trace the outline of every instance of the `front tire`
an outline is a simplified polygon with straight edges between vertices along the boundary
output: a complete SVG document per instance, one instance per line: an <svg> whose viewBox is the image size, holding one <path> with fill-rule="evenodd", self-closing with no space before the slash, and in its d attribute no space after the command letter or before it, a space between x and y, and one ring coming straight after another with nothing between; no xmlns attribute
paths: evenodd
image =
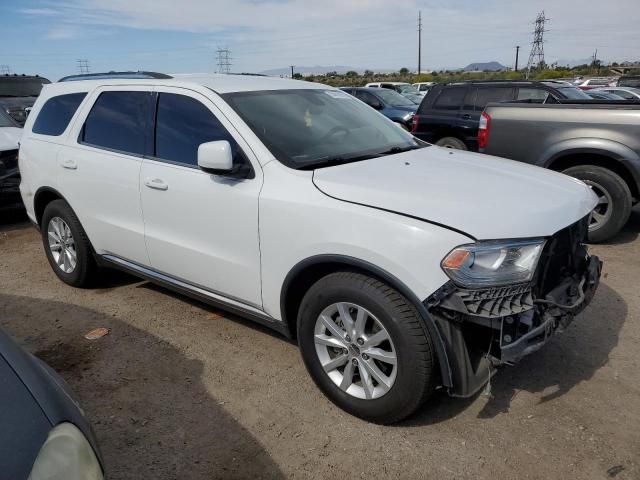
<svg viewBox="0 0 640 480"><path fill-rule="evenodd" d="M46 206L42 219L41 228L42 239L47 258L54 272L63 282L75 287L85 287L90 286L95 278L97 268L89 240L76 215L66 201L60 199L53 201Z"/></svg>
<svg viewBox="0 0 640 480"><path fill-rule="evenodd" d="M618 233L626 223L630 215L632 207L632 196L629 188L625 181L614 172L603 167L588 165L583 165L570 168L562 172L583 181L590 186L600 201L592 213L592 219L589 228L589 241L593 243L603 242L610 239Z"/></svg>
<svg viewBox="0 0 640 480"><path fill-rule="evenodd" d="M298 316L298 338L303 360L314 382L332 402L353 415L375 423L388 424L398 422L415 412L434 390L435 366L433 343L417 311L409 301L392 288L376 279L354 272L338 272L326 276L313 285L303 298Z"/></svg>

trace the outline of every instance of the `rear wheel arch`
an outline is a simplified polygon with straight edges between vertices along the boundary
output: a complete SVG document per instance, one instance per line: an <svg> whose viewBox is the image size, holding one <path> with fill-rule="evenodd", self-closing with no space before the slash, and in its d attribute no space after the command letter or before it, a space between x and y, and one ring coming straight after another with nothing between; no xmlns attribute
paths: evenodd
<svg viewBox="0 0 640 480"><path fill-rule="evenodd" d="M280 302L282 320L287 324L293 337L297 338L297 316L304 295L315 282L332 273L346 271L364 274L380 280L399 292L415 307L433 340L439 365L443 386L452 387L450 366L441 335L435 321L430 315L421 301L406 285L394 276L372 263L350 256L328 254L310 257L300 262L290 270L283 283Z"/></svg>
<svg viewBox="0 0 640 480"><path fill-rule="evenodd" d="M36 218L37 225L41 227L42 219L43 215L47 205L53 201L59 199L66 200L57 190L51 187L42 187L37 190L34 196L34 211Z"/></svg>
<svg viewBox="0 0 640 480"><path fill-rule="evenodd" d="M570 153L552 158L545 167L555 171L562 172L572 167L585 166L595 166L610 170L615 173L623 179L627 185L633 197L637 199L640 198L640 189L639 182L634 176L630 169L614 155L609 155L602 152L581 152L577 153Z"/></svg>

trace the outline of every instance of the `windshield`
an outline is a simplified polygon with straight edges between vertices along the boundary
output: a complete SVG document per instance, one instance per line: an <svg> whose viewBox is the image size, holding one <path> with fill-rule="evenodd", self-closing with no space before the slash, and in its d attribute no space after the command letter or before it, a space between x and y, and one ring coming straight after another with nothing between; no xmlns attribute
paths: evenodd
<svg viewBox="0 0 640 480"><path fill-rule="evenodd" d="M555 87L559 92L569 99L573 99L577 100L584 99L592 99L585 92L576 87L570 86L564 87Z"/></svg>
<svg viewBox="0 0 640 480"><path fill-rule="evenodd" d="M402 106L413 106L415 105L412 101L393 90L386 89L382 89L375 92L375 95L379 97L387 106L395 107Z"/></svg>
<svg viewBox="0 0 640 480"><path fill-rule="evenodd" d="M297 89L230 93L222 95L232 108L237 112L277 159L289 167L300 169L315 168L371 158L408 149L419 148L426 145L381 115L369 106L344 92L337 90ZM396 92L388 92L400 96Z"/></svg>
<svg viewBox="0 0 640 480"><path fill-rule="evenodd" d="M39 96L43 84L50 83L46 78L39 78L35 79L16 77L0 77L0 97L18 97Z"/></svg>
<svg viewBox="0 0 640 480"><path fill-rule="evenodd" d="M6 114L1 110L0 111L0 127L17 127L16 123Z"/></svg>

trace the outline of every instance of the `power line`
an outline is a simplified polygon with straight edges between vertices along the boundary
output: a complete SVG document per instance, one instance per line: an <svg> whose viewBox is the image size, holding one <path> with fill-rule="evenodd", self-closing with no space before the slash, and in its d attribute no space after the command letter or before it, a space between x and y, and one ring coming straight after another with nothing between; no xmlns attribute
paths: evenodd
<svg viewBox="0 0 640 480"><path fill-rule="evenodd" d="M79 71L80 74L88 74L89 72L89 61L86 59L77 59L77 64Z"/></svg>
<svg viewBox="0 0 640 480"><path fill-rule="evenodd" d="M534 38L527 66L527 71L526 78L528 78L532 69L545 65L544 52L544 42L545 22L549 20L545 15L544 10L538 14L535 23Z"/></svg>
<svg viewBox="0 0 640 480"><path fill-rule="evenodd" d="M232 59L230 50L227 46L226 48L217 48L217 61L218 73L222 73L229 74L232 65L231 60Z"/></svg>
<svg viewBox="0 0 640 480"><path fill-rule="evenodd" d="M0 74L6 75L10 74L10 69L9 65L0 65Z"/></svg>

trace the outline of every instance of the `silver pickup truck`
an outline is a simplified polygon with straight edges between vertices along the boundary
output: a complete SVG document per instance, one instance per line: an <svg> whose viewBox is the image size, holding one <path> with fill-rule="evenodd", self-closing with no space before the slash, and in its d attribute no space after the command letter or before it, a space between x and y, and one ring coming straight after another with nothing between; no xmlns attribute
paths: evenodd
<svg viewBox="0 0 640 480"><path fill-rule="evenodd" d="M524 162L562 172L579 179L590 185L601 201L594 211L589 229L589 239L593 242L603 242L617 234L627 221L633 204L640 200L640 104L532 104L511 103L507 104L489 104L482 113L478 138L480 152Z"/></svg>

